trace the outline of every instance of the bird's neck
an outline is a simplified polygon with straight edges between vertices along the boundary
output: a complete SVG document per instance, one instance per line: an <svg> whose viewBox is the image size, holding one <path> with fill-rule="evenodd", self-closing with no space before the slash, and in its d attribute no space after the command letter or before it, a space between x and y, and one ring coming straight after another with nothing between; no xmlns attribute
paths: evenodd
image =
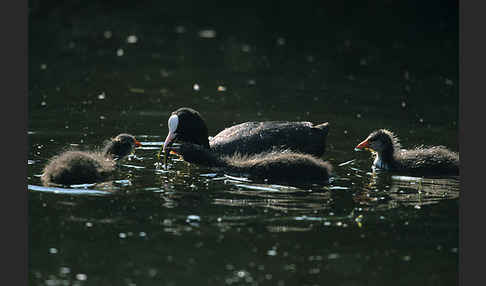
<svg viewBox="0 0 486 286"><path fill-rule="evenodd" d="M379 152L375 153L375 158L373 164L373 166L379 169L382 169L387 170L391 169L396 165L395 154L394 150L392 147L390 150L386 150L382 152Z"/></svg>
<svg viewBox="0 0 486 286"><path fill-rule="evenodd" d="M184 160L188 162L197 164L210 167L224 167L228 164L223 160L216 154L209 149L201 145L190 145L191 152L186 152L183 156Z"/></svg>

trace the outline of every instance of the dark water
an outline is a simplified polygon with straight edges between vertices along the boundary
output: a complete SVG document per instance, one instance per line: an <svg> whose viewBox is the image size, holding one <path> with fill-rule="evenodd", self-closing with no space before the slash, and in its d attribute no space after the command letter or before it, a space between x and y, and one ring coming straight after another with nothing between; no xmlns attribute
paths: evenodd
<svg viewBox="0 0 486 286"><path fill-rule="evenodd" d="M29 19L29 159L28 164L29 218L29 285L441 285L458 285L458 210L460 187L458 177L425 178L370 173L370 154L352 150L373 129L388 128L399 134L404 148L422 144L443 145L458 151L458 109L457 8L453 5L424 6L408 0L396 5L384 0L372 5L311 4L292 7L270 1L264 4L252 3L241 7L183 2L177 3L105 1L98 5L75 1L70 4L31 1ZM336 174L331 183L301 187L258 184L174 160L169 171L155 170L156 154L167 133L168 113L181 106L191 106L204 114L211 136L232 124L253 120L304 120L331 123L327 150L323 157L334 165ZM41 187L39 175L49 158L67 148L93 149L101 146L103 140L122 132L132 133L145 145L121 165L112 182L61 189Z"/></svg>

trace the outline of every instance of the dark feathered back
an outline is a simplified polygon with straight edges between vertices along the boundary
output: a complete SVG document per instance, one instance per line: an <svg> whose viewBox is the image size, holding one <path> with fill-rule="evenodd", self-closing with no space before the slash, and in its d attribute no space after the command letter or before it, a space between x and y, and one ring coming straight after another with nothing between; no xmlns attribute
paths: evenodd
<svg viewBox="0 0 486 286"><path fill-rule="evenodd" d="M44 185L59 184L66 185L87 183L91 183L99 181L115 169L115 165L113 161L107 159L100 153L96 152L74 151L67 151L50 159L43 171L43 174L41 180Z"/></svg>
<svg viewBox="0 0 486 286"><path fill-rule="evenodd" d="M179 153L186 161L205 166L222 168L227 171L247 174L256 179L267 179L273 182L293 182L297 181L304 182L325 182L329 178L332 171L332 166L327 162L308 154L295 153L290 150L276 150L253 155L242 155L238 153L228 156L219 157L218 154L194 144L182 144L179 149Z"/></svg>

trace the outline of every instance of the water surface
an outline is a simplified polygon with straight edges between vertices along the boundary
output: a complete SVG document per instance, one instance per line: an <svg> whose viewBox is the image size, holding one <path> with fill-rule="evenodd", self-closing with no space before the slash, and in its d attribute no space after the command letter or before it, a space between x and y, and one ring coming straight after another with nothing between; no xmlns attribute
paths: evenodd
<svg viewBox="0 0 486 286"><path fill-rule="evenodd" d="M457 34L441 9L424 24L419 12L408 6L401 13L414 16L409 24L399 24L379 6L375 16L389 20L389 29L398 33L359 29L361 16L348 23L332 13L329 6L290 8L265 5L253 10L213 6L182 9L186 3L140 8L136 13L129 4L114 6L100 4L44 6L33 1L29 25L29 142L27 190L29 194L29 280L31 285L411 285L456 285L458 262L458 212L460 185L458 177L410 177L386 173L371 173L371 158L368 152L353 152L354 147L374 129L389 128L398 134L404 148L420 145L443 145L458 151L458 107ZM258 120L302 120L331 123L327 151L322 157L333 164L336 173L330 183L290 186L253 182L173 159L168 170L155 169L156 154L167 133L167 120L170 112L181 106L190 106L200 111L207 120L210 136L235 123ZM61 188L43 188L39 178L48 159L67 148L98 149L105 140L122 132L132 133L145 146L120 165L112 181L102 183ZM282 21L283 16L294 12L298 20L313 10L330 18L312 17L300 23ZM364 28L382 27L370 22ZM267 16L271 10L276 13L270 21Z"/></svg>

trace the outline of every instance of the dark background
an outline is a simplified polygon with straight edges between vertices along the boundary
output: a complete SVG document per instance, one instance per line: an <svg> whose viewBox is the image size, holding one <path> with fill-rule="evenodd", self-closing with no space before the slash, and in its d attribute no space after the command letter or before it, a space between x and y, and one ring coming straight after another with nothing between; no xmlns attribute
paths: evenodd
<svg viewBox="0 0 486 286"><path fill-rule="evenodd" d="M180 181L170 181L173 174L153 173L153 150L137 151L145 159L132 163L146 167L141 170L121 169L121 179L129 174L133 183L111 199L29 192L30 214L30 281L42 283L47 278L59 278L59 266L72 268L71 280L77 272L89 274L87 283L126 282L125 278L141 279L149 268L160 267L168 273L154 278L167 282L193 279L205 283L221 282L233 272L225 268L228 263L244 268L251 262L261 263L277 279L286 277L307 283L340 282L344 285L378 284L457 285L458 199L436 199L428 194L422 194L422 209L416 209L406 195L393 193L390 186L398 183L387 176L375 183L365 174L369 169L369 154L352 154L352 148L374 128L386 127L398 132L405 146L424 144L444 145L459 150L458 123L459 116L458 3L453 1L378 1L310 2L251 1L247 2L159 1L29 1L29 123L28 184L39 184L38 176L48 158L73 143L93 149L104 138L128 130L146 141L161 141L165 137L167 113L182 105L195 106L205 114L212 135L226 126L246 120L329 120L332 125L326 157L335 165L356 158L355 172L346 167L336 168L339 175L350 180L336 182L332 187L347 187L347 191L333 190L311 193L282 194L251 191L242 196L234 187L213 182L208 187L198 175L202 171L180 167L183 177ZM323 226L320 222L293 220L294 216L304 215L332 221L331 211L353 227L347 229ZM307 271L317 263L307 259L321 255L325 259L336 251L342 255L337 264L322 262L320 275L309 276ZM362 203L372 208L362 213L366 219L365 228L358 228L346 215ZM119 233L146 231L149 238L120 239ZM239 261L229 254L243 242L247 250ZM201 39L196 33L202 29L216 30L215 39ZM278 256L288 251L289 257L269 257L265 251L279 243ZM192 214L201 215L203 223L196 227L185 219ZM301 265L297 273L282 271L285 263ZM135 45L126 44L127 35L136 35L140 41ZM261 272L246 267L256 279L266 279ZM271 232L266 229L280 227L301 231ZM229 87L224 94L214 92L219 84ZM386 198L375 203L365 201L367 196ZM198 93L191 89L194 81L203 87ZM115 52L122 47L126 53L119 58ZM431 183L433 191L447 187ZM106 90L106 98L100 101L97 95ZM103 33L109 30L114 35L108 40ZM215 240L224 230L227 239ZM176 27L184 27L185 33L175 33ZM256 79L256 85L247 85L247 79ZM94 223L94 228L87 229L85 221ZM183 232L177 236L171 233L171 228ZM251 53L240 52L247 44ZM175 261L165 261L166 256L175 256ZM161 198L153 189L163 189ZM160 69L171 74L167 80ZM165 219L173 222L168 226L162 223ZM411 264L401 258L411 256ZM195 248L201 241L206 247ZM244 205L248 198L254 205ZM212 264L203 263L209 256ZM152 215L161 221L147 219ZM223 223L216 221L222 215Z"/></svg>

